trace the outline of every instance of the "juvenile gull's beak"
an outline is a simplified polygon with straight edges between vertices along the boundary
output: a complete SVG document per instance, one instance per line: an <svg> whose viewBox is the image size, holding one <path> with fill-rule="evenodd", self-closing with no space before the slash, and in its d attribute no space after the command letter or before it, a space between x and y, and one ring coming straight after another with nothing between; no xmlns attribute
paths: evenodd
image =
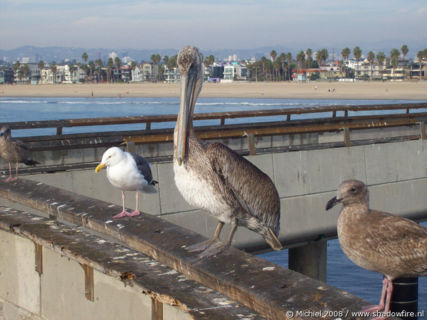
<svg viewBox="0 0 427 320"><path fill-rule="evenodd" d="M95 172L99 172L100 171L107 166L106 165L105 163L100 163L100 165L99 163L95 169Z"/></svg>
<svg viewBox="0 0 427 320"><path fill-rule="evenodd" d="M328 201L326 206L326 210L328 210L335 206L337 204L341 201L341 199L337 199L337 197L334 197Z"/></svg>

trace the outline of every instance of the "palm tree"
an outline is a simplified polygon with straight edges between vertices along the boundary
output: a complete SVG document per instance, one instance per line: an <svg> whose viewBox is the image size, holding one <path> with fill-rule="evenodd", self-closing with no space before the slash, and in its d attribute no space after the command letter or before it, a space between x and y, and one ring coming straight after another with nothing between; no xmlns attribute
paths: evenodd
<svg viewBox="0 0 427 320"><path fill-rule="evenodd" d="M114 62L115 67L116 71L117 71L115 76L114 77L115 82L117 80L121 80L121 75L120 71L121 65L121 61L119 57L115 57Z"/></svg>
<svg viewBox="0 0 427 320"><path fill-rule="evenodd" d="M86 63L88 59L88 55L85 51L82 55L82 58L84 61Z"/></svg>
<svg viewBox="0 0 427 320"><path fill-rule="evenodd" d="M312 67L312 49L310 48L308 48L305 53L306 53L307 67L310 67L308 68Z"/></svg>
<svg viewBox="0 0 427 320"><path fill-rule="evenodd" d="M114 64L113 60L111 57L108 59L107 66L107 82L111 82L112 80L111 74Z"/></svg>
<svg viewBox="0 0 427 320"><path fill-rule="evenodd" d="M52 62L49 67L53 75L53 83L56 83L56 75L57 67L55 62Z"/></svg>
<svg viewBox="0 0 427 320"><path fill-rule="evenodd" d="M23 78L27 79L30 73L30 69L28 65L29 64L24 64L22 65L21 65L18 71L18 77L21 81Z"/></svg>
<svg viewBox="0 0 427 320"><path fill-rule="evenodd" d="M358 61L359 61L362 55L362 51L359 46L356 46L353 50L353 54L357 62Z"/></svg>
<svg viewBox="0 0 427 320"><path fill-rule="evenodd" d="M45 64L43 60L41 60L38 62L38 66L39 70L42 70L44 68Z"/></svg>
<svg viewBox="0 0 427 320"><path fill-rule="evenodd" d="M277 82L279 80L279 76L281 65L280 61L279 60L275 60L273 63L273 68L275 72L275 78Z"/></svg>
<svg viewBox="0 0 427 320"><path fill-rule="evenodd" d="M369 50L367 57L367 59L370 64L370 72L371 70L370 78L372 81L372 75L373 71L372 69L372 65L375 59L375 55L374 52L370 51Z"/></svg>
<svg viewBox="0 0 427 320"><path fill-rule="evenodd" d="M285 68L286 58L286 54L282 52L279 56L278 59L279 62L281 66L281 71L282 75L283 75ZM284 77L279 78L281 79Z"/></svg>
<svg viewBox="0 0 427 320"><path fill-rule="evenodd" d="M176 55L169 57L167 61L166 65L169 71L176 67L177 65L177 55Z"/></svg>
<svg viewBox="0 0 427 320"><path fill-rule="evenodd" d="M161 56L158 54L152 54L151 56L151 60L153 64L159 64L161 60Z"/></svg>
<svg viewBox="0 0 427 320"><path fill-rule="evenodd" d="M273 49L270 53L271 60L274 62L276 57L277 57L277 52L274 50Z"/></svg>
<svg viewBox="0 0 427 320"><path fill-rule="evenodd" d="M101 59L97 59L95 60L96 70L97 78L96 80L97 82L101 80L101 81L103 80L102 77L102 73L103 63Z"/></svg>
<svg viewBox="0 0 427 320"><path fill-rule="evenodd" d="M93 82L93 77L96 67L94 62L93 61L89 61L88 65L90 73L91 79Z"/></svg>
<svg viewBox="0 0 427 320"><path fill-rule="evenodd" d="M405 59L406 55L407 54L409 50L407 46L407 45L404 44L401 48L401 52L402 52L403 59Z"/></svg>
<svg viewBox="0 0 427 320"><path fill-rule="evenodd" d="M390 54L391 60L390 62L392 66L393 73L394 73L394 69L397 67L399 59L400 53L398 49L395 48L391 50Z"/></svg>
<svg viewBox="0 0 427 320"><path fill-rule="evenodd" d="M353 50L353 55L356 60L357 64L357 69L356 67L357 72L357 76L356 76L358 79L359 75L359 61L362 55L362 51L359 46L356 46Z"/></svg>
<svg viewBox="0 0 427 320"><path fill-rule="evenodd" d="M351 50L347 47L343 49L342 48L341 54L343 59L343 63L341 64L342 69L344 66L346 72L345 76L347 79L348 75L348 68L345 62L347 62L349 57L351 53ZM343 72L343 68L342 70L341 68L341 72Z"/></svg>
<svg viewBox="0 0 427 320"><path fill-rule="evenodd" d="M316 53L316 61L318 62L319 66L327 60L329 55L328 54L328 50L324 48L325 49L318 50Z"/></svg>
<svg viewBox="0 0 427 320"><path fill-rule="evenodd" d="M297 55L297 57L296 58L300 69L302 69L304 67L305 59L305 53L302 51L300 51Z"/></svg>
<svg viewBox="0 0 427 320"><path fill-rule="evenodd" d="M39 76L39 82L41 81L42 69L44 68L45 64L43 60L40 60L38 63L39 74L40 78Z"/></svg>
<svg viewBox="0 0 427 320"><path fill-rule="evenodd" d="M204 58L204 65L206 68L210 66L214 63L215 59L213 55L209 55L209 56Z"/></svg>
<svg viewBox="0 0 427 320"><path fill-rule="evenodd" d="M350 57L351 50L347 47L343 49L342 48L341 54L343 58L343 60L348 60L349 55Z"/></svg>
<svg viewBox="0 0 427 320"><path fill-rule="evenodd" d="M74 77L74 70L75 72L77 68L73 65L75 64L70 63L69 65L68 63L68 66L70 74L70 78L72 79L70 79L73 83Z"/></svg>
<svg viewBox="0 0 427 320"><path fill-rule="evenodd" d="M152 54L151 57L152 64L157 65L159 65L161 61L161 57L160 54ZM157 79L155 80L159 80L159 73L157 75Z"/></svg>
<svg viewBox="0 0 427 320"><path fill-rule="evenodd" d="M14 76L18 75L19 78L19 75L18 70L19 70L21 65L19 61L16 61L13 65L12 67L14 71Z"/></svg>
<svg viewBox="0 0 427 320"><path fill-rule="evenodd" d="M376 56L377 62L379 66L381 75L382 73L382 67L386 58L385 54L381 51L379 52L378 52Z"/></svg>
<svg viewBox="0 0 427 320"><path fill-rule="evenodd" d="M286 71L285 80L290 80L290 75L291 67L293 60L292 53L290 52L289 51L286 55Z"/></svg>

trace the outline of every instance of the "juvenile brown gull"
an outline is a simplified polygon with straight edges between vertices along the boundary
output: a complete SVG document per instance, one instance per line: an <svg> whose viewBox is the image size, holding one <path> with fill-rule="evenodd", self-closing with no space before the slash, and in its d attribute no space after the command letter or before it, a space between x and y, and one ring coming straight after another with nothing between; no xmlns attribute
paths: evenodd
<svg viewBox="0 0 427 320"><path fill-rule="evenodd" d="M0 131L0 157L7 161L8 161L9 171L9 177L3 181L5 182L14 181L18 179L18 170L20 162L30 166L34 166L40 163L31 159L31 153L29 149L20 141L11 139L11 131L10 127L3 126ZM12 176L11 162L15 162L15 177Z"/></svg>
<svg viewBox="0 0 427 320"><path fill-rule="evenodd" d="M384 310L384 315L389 312L393 289L393 280L400 277L414 277L427 275L427 229L411 220L388 213L369 209L369 199L368 190L363 182L356 180L349 180L341 183L338 189L337 196L328 201L326 208L327 211L339 202L343 204L337 226L338 236L341 247L345 254L356 264L363 268L381 273L385 276L379 305L368 308L363 311L372 312ZM378 317L374 319L386 319L383 317Z"/></svg>

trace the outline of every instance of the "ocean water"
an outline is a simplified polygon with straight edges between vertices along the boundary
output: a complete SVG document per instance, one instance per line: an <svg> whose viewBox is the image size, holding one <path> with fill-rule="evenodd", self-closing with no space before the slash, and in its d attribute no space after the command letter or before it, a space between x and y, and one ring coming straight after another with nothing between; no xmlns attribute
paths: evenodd
<svg viewBox="0 0 427 320"><path fill-rule="evenodd" d="M179 109L179 98L20 98L0 97L0 123L20 121L51 120L66 119L149 115L170 114L176 114ZM373 304L378 303L381 291L382 281L382 275L362 269L352 263L341 250L337 239L328 241L327 282L331 285L343 289L363 298ZM399 100L312 100L290 99L260 99L200 98L196 106L196 113L290 108L309 107L328 105L361 105L395 103L404 103L409 101ZM70 133L117 130L128 130L145 129L144 125L133 124L129 125L71 128L64 128L64 134ZM270 252L259 256L284 267L288 267L287 250L279 252ZM419 310L424 310L427 314L427 277L419 279ZM13 137L19 137L31 135L44 135L55 134L55 129L13 130ZM259 121L277 121L277 117L263 117L265 118L235 119L227 123L239 123ZM152 124L153 129L158 128L173 127L175 123L164 123L160 124ZM215 119L208 121L199 121L194 125L206 125L219 124ZM322 114L302 115L298 118L317 117L329 117L330 113ZM414 102L426 102L424 101L410 101ZM422 224L427 226L427 222Z"/></svg>
<svg viewBox="0 0 427 320"><path fill-rule="evenodd" d="M179 98L50 98L18 98L0 97L0 122L48 120L107 117L134 116L168 114L177 114L179 109ZM197 103L195 113L272 109L311 107L327 105L364 105L386 103L392 102L385 100L311 100L289 99L258 99L200 98ZM93 127L76 127L63 129L63 134L86 132L145 129L145 124L130 124L128 125L112 125ZM49 129L15 130L13 136L18 137L33 135L48 135L57 133L55 128ZM279 117L259 117L255 118L244 118L227 120L227 124L238 123L272 121L278 121ZM296 119L329 117L331 113L318 113L307 115L296 115L291 118ZM151 129L174 127L175 122L169 123L153 123ZM195 126L219 124L219 120L204 120L195 122ZM382 111L360 113L358 114L378 114ZM404 100L394 100L392 103L404 103ZM394 113L404 113L404 110L398 110Z"/></svg>

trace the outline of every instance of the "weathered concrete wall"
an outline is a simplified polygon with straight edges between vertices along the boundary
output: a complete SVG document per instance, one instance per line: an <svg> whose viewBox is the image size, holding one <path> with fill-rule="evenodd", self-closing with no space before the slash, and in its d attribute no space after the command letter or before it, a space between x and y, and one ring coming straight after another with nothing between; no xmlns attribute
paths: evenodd
<svg viewBox="0 0 427 320"><path fill-rule="evenodd" d="M371 207L404 215L413 215L427 208L427 140L408 141L326 149L322 149L264 154L246 157L269 175L273 180L278 190L281 200L281 239L288 241L295 241L310 234L325 234L335 229L339 208L326 213L324 209L327 200L334 196L337 185L345 179L355 178L364 181L370 186L371 198ZM171 162L153 163L153 176L159 182L157 195L140 195L140 207L145 212L161 216L172 222L209 236L213 233L216 222L205 213L189 206L181 196L175 186ZM85 195L121 205L121 192L110 185L106 179L105 172L96 174L93 170L81 170L28 176L28 178L56 186ZM243 228L239 228L233 244L250 246L263 241L259 236ZM126 207L135 208L135 196L133 192L127 192Z"/></svg>
<svg viewBox="0 0 427 320"><path fill-rule="evenodd" d="M65 319L89 319L144 319L151 320L151 310L152 306L151 297L144 294L135 287L126 286L120 281L95 270L94 275L95 298L93 302L85 298L85 279L83 269L78 262L45 247L43 249L43 274L39 275L35 270L35 245L31 240L0 230L0 319L8 320L23 319ZM163 312L164 319L191 319L191 317L183 311L173 306L164 305Z"/></svg>

